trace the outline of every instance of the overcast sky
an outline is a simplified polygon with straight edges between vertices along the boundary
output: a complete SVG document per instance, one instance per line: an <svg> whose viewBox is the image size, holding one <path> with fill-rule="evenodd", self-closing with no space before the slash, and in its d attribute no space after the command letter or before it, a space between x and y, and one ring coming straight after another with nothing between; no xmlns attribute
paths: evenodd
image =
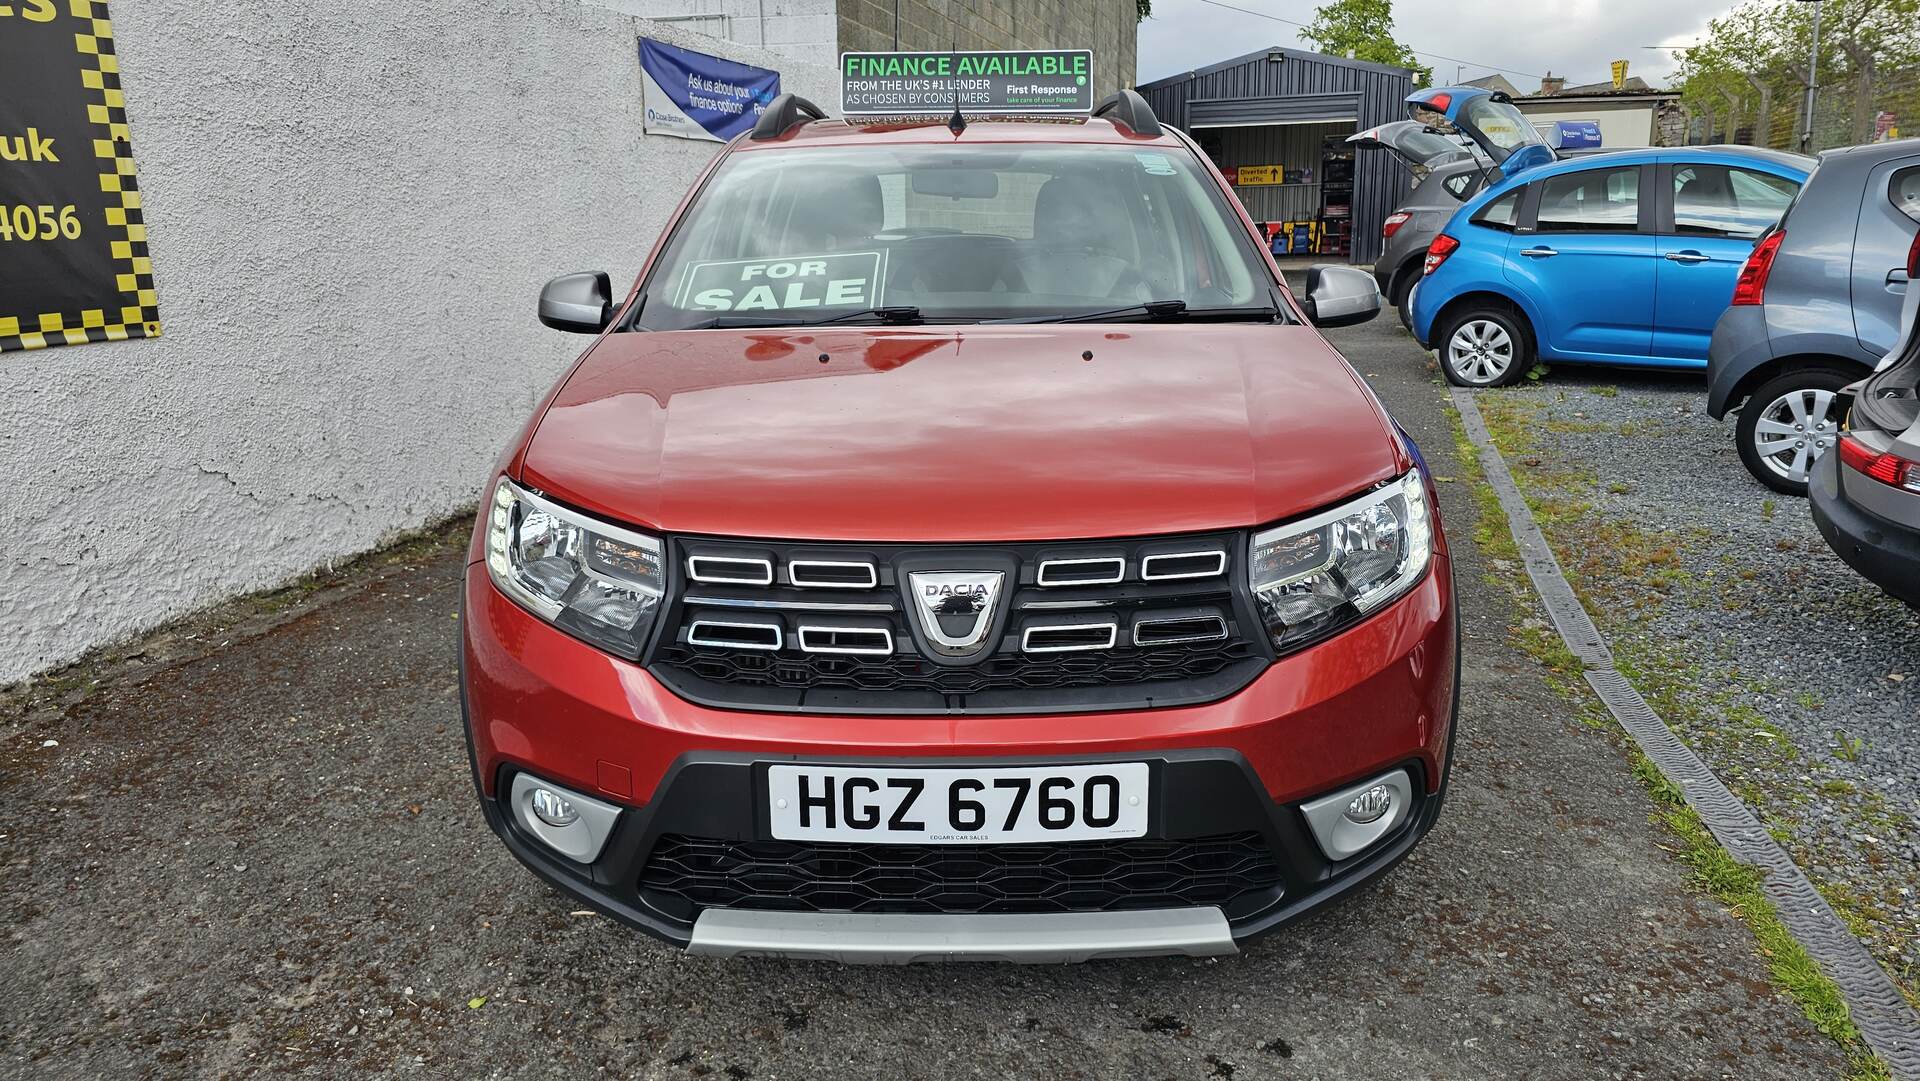
<svg viewBox="0 0 1920 1081"><path fill-rule="evenodd" d="M1661 86L1673 68L1671 53L1642 46L1690 43L1703 34L1708 20L1732 8L1734 0L1562 0L1552 5L1509 0L1402 0L1395 4L1396 36L1433 68L1436 83L1454 82L1463 61L1466 80L1499 70L1522 91L1534 92L1543 72L1566 76L1570 85L1606 80L1614 59L1629 59L1631 72ZM1272 44L1311 48L1297 39L1297 26L1192 0L1153 0L1154 17L1139 24L1138 80L1142 83L1238 56ZM1232 6L1302 23L1310 22L1317 0L1222 0Z"/></svg>

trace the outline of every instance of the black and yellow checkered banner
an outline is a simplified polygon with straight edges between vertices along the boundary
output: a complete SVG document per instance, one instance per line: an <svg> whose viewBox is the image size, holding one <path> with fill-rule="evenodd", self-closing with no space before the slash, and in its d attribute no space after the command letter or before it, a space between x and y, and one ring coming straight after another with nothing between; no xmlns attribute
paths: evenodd
<svg viewBox="0 0 1920 1081"><path fill-rule="evenodd" d="M160 325L140 193L136 177L113 36L104 0L0 0L0 351L158 336Z"/></svg>

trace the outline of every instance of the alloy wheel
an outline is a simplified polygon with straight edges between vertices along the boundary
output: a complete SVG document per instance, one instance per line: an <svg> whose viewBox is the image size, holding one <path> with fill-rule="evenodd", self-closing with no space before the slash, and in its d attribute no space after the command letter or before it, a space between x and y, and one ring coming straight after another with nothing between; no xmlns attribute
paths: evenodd
<svg viewBox="0 0 1920 1081"><path fill-rule="evenodd" d="M1504 377L1514 362L1514 342L1508 330L1498 323L1488 319L1470 319L1457 327L1447 345L1449 363L1456 374L1464 381L1480 385L1489 385Z"/></svg>
<svg viewBox="0 0 1920 1081"><path fill-rule="evenodd" d="M1806 483L1812 463L1838 440L1838 422L1831 415L1836 393L1823 389L1796 389L1783 394L1764 407L1755 424L1754 447L1761 462L1779 476L1797 484Z"/></svg>

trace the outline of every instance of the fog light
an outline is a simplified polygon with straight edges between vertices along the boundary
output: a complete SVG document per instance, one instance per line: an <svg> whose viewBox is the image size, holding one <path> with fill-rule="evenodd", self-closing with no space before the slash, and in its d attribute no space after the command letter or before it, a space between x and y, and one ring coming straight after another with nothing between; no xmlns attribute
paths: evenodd
<svg viewBox="0 0 1920 1081"><path fill-rule="evenodd" d="M542 822L557 828L569 826L578 820L579 815L570 802L564 797L548 788L540 787L533 790L530 799L531 810Z"/></svg>
<svg viewBox="0 0 1920 1081"><path fill-rule="evenodd" d="M563 857L581 864L591 863L598 858L622 810L619 806L570 790L523 772L515 775L505 802L516 824L523 832Z"/></svg>
<svg viewBox="0 0 1920 1081"><path fill-rule="evenodd" d="M1391 837L1406 820L1412 808L1413 784L1411 774L1403 769L1369 779L1350 787L1304 803L1300 808L1317 843L1328 858L1336 862L1353 858Z"/></svg>
<svg viewBox="0 0 1920 1081"><path fill-rule="evenodd" d="M1375 822L1392 809L1394 801L1393 790L1384 784L1376 784L1352 799L1347 805L1344 814L1347 819L1356 824L1365 824Z"/></svg>

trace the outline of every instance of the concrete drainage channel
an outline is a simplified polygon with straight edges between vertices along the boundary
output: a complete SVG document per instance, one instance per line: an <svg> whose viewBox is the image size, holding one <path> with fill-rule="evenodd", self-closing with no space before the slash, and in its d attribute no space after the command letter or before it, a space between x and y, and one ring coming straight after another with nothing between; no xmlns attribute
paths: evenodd
<svg viewBox="0 0 1920 1081"><path fill-rule="evenodd" d="M1585 679L1617 721L1664 776L1682 792L1687 803L1731 856L1763 874L1763 887L1785 927L1838 985L1863 1040L1884 1060L1895 1077L1920 1081L1920 1020L1901 992L1755 816L1669 727L1616 668L1608 644L1579 601L1489 433L1471 391L1453 387L1451 397L1502 507L1528 574L1562 640L1583 665Z"/></svg>

